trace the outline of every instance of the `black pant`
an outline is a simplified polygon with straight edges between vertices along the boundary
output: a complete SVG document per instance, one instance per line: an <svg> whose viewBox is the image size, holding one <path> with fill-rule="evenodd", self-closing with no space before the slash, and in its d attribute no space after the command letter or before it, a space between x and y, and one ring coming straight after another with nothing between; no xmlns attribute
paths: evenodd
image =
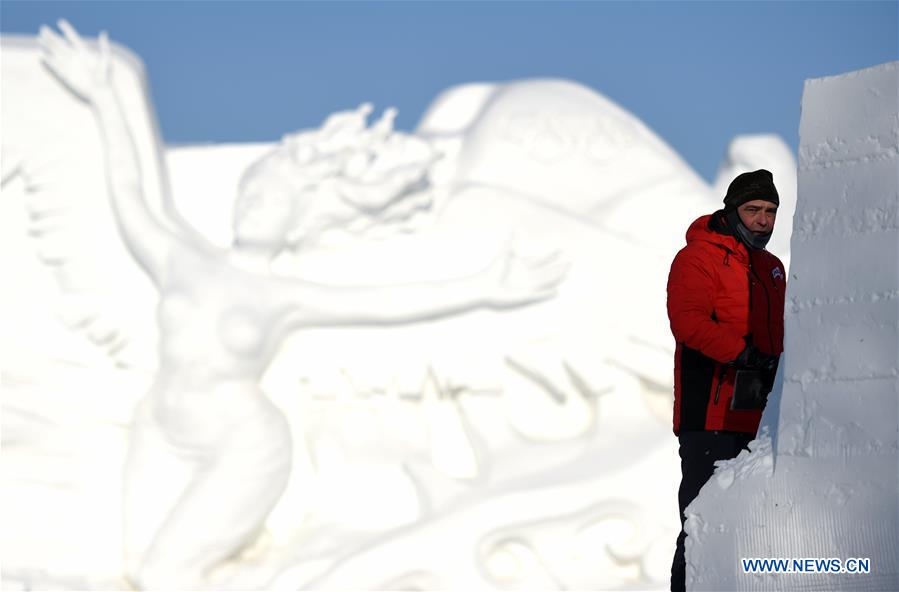
<svg viewBox="0 0 899 592"><path fill-rule="evenodd" d="M755 434L719 431L689 431L679 433L682 480L679 488L678 497L682 529L677 539L677 544L671 571L671 592L685 591L685 566L684 543L686 535L683 529L685 519L684 510L693 501L702 487L714 473L714 461L734 458L755 438Z"/></svg>

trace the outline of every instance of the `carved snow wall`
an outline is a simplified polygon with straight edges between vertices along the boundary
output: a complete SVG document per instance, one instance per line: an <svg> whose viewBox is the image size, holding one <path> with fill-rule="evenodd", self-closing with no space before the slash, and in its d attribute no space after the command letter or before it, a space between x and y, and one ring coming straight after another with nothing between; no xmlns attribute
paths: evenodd
<svg viewBox="0 0 899 592"><path fill-rule="evenodd" d="M899 496L897 492L897 401L899 377L897 296L899 292L899 224L897 220L899 117L897 90L898 61L838 76L807 80L804 89L800 130L799 190L791 243L792 263L787 293L785 357L753 450L722 464L688 510L686 553L688 588L696 590L899 590ZM786 573L745 573L742 559L781 557ZM868 571L864 563L849 563L848 559L869 559ZM829 560L808 565L806 558Z"/></svg>

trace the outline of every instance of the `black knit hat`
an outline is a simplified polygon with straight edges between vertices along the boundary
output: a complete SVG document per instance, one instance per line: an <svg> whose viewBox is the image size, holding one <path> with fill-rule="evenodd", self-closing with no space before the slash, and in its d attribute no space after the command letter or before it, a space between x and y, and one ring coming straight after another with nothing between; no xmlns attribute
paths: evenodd
<svg viewBox="0 0 899 592"><path fill-rule="evenodd" d="M769 170L760 169L755 171L743 173L737 176L730 184L724 199L725 209L730 210L735 209L749 201L760 199L779 205L779 196L773 181L773 175Z"/></svg>

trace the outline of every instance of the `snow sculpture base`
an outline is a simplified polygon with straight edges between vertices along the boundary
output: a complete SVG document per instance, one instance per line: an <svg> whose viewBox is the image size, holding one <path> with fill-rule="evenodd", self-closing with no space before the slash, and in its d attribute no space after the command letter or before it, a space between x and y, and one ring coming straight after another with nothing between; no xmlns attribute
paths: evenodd
<svg viewBox="0 0 899 592"><path fill-rule="evenodd" d="M848 74L806 81L802 106L799 189L792 239L792 264L787 297L785 355L777 383L752 452L722 464L688 509L686 553L689 590L899 590L899 496L897 492L897 398L899 378L897 297L899 293L899 230L896 211L899 204L897 89L898 61ZM870 558L870 573L798 573L792 558L841 559ZM741 558L787 558L794 573L744 574Z"/></svg>

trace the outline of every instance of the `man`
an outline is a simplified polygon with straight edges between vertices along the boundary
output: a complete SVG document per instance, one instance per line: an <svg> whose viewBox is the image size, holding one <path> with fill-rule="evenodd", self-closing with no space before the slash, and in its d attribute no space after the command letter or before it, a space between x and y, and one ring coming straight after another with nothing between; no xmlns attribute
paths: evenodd
<svg viewBox="0 0 899 592"><path fill-rule="evenodd" d="M679 437L682 474L679 496L682 528L685 519L684 511L714 471L714 461L735 457L755 436L783 347L783 312L786 281L783 263L765 249L774 227L779 199L771 173L763 169L738 175L728 187L723 209L695 220L686 233L687 245L674 258L668 280L668 315L676 343L675 372L674 433ZM671 590L685 590L684 530L679 535L672 568Z"/></svg>

